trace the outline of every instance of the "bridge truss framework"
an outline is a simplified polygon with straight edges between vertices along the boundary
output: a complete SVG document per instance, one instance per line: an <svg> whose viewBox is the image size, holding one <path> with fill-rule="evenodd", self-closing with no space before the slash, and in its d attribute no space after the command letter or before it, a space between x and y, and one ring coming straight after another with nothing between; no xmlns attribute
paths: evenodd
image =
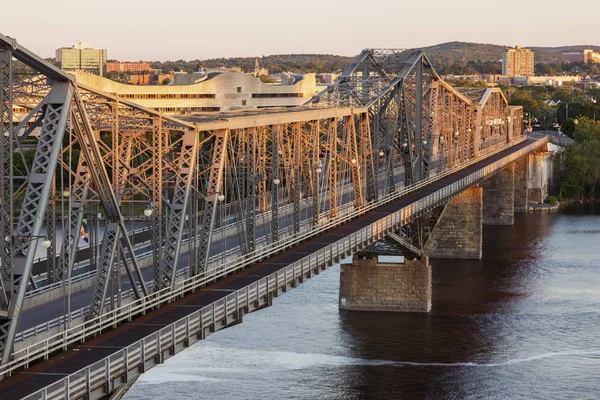
<svg viewBox="0 0 600 400"><path fill-rule="evenodd" d="M92 248L91 267L97 271L90 302L89 321L104 315L110 285L125 270L136 299L175 288L178 268L187 261L189 278L243 257L250 259L290 238L321 230L350 214L378 203L380 198L477 158L481 152L495 151L522 135L522 110L509 106L499 89L487 89L481 93L457 91L439 78L424 53L369 49L362 52L337 82L301 109L198 123L185 122L77 83L73 77L36 56L10 38L0 35L0 275L0 351L3 364L9 363L26 293L35 285L31 274L39 244L47 248L47 277L50 282L64 282L68 287L87 222L100 212L105 220L103 233ZM152 283L145 282L131 236L133 216L147 224L152 233ZM15 115L16 108L28 110L21 119ZM224 254L211 264L210 255Z"/></svg>

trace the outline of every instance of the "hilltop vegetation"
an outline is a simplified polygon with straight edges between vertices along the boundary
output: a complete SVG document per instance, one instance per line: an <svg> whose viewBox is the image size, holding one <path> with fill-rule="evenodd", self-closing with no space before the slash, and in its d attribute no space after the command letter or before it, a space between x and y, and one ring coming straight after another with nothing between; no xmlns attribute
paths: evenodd
<svg viewBox="0 0 600 400"><path fill-rule="evenodd" d="M438 72L444 74L501 73L501 60L507 46L501 45L460 42L449 42L423 48L423 49ZM341 56L326 54L287 54L258 57L259 65L274 73L286 71L299 73L322 72L340 72L351 63L354 57ZM189 61L182 60L162 62L158 61L152 62L152 67L167 72L171 70L189 72L196 71L201 68L238 67L245 71L253 69L255 64L256 57L234 57L230 58L219 58L203 60L198 59ZM536 71L541 74L569 72L569 69L577 68L578 64L561 64L561 52L580 51L588 47L600 52L600 46L578 46L546 47L531 47L535 51Z"/></svg>
<svg viewBox="0 0 600 400"><path fill-rule="evenodd" d="M472 43L466 42L450 42L422 48L435 66L447 65L456 63L483 62L501 63L503 54L509 46L501 45ZM592 46L576 45L574 46L550 47L526 47L532 49L535 53L535 62L540 64L561 63L562 55L563 52L576 52L585 49L592 49L596 51L600 51L600 46Z"/></svg>
<svg viewBox="0 0 600 400"><path fill-rule="evenodd" d="M354 57L349 57L333 55L313 54L290 54L288 55L274 55L259 57L258 60L260 67L267 68L271 73L284 72L308 73L315 72L334 72L342 70L351 63ZM168 71L172 70L189 72L196 71L200 68L238 67L245 71L253 69L255 65L256 58L252 57L235 57L233 58L220 58L204 60L196 60L188 61L180 60L176 61L156 62L152 63L152 68L162 69L164 71Z"/></svg>
<svg viewBox="0 0 600 400"><path fill-rule="evenodd" d="M558 170L559 186L559 198L564 197L574 199L594 198L600 199L600 123L594 121L583 117L576 127L574 133L575 144L567 147L563 151L558 153L562 168Z"/></svg>

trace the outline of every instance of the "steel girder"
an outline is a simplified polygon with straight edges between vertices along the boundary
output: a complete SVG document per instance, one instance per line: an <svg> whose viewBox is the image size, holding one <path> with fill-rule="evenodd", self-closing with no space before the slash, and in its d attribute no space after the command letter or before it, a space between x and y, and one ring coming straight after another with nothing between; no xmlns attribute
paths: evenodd
<svg viewBox="0 0 600 400"><path fill-rule="evenodd" d="M13 253L11 240L13 227L12 221L13 211L13 184L12 180L13 172L13 115L12 68L12 51L0 48L0 179L3 179L0 183L0 317L7 317L10 293L13 286L11 267L13 263Z"/></svg>
<svg viewBox="0 0 600 400"><path fill-rule="evenodd" d="M197 254L197 262L200 263L196 272L204 272L207 266L210 247L217 210L217 203L222 192L223 182L223 175L227 159L227 150L229 139L229 129L220 129L214 132L214 142L212 150L212 157L209 172L208 182L204 199L204 207L201 224L199 228L199 235Z"/></svg>
<svg viewBox="0 0 600 400"><path fill-rule="evenodd" d="M271 241L276 243L279 239L279 192L278 190L281 184L280 175L280 139L282 126L279 124L271 126Z"/></svg>
<svg viewBox="0 0 600 400"><path fill-rule="evenodd" d="M329 217L333 218L337 217L338 195L337 175L338 161L338 133L337 120L332 118L328 122L328 133L327 131L328 139L328 169L329 203Z"/></svg>
<svg viewBox="0 0 600 400"><path fill-rule="evenodd" d="M244 171L245 175L246 193L245 211L246 229L246 251L249 253L254 252L256 243L256 228L255 223L256 217L257 183L258 179L257 162L258 132L256 127L249 127L245 133L246 167Z"/></svg>
<svg viewBox="0 0 600 400"><path fill-rule="evenodd" d="M355 116L349 116L344 118L344 124L345 132L349 142L350 152L350 166L352 179L354 199L354 207L357 209L363 206L364 204L363 182L361 174L361 164L358 150L357 137L355 126Z"/></svg>
<svg viewBox="0 0 600 400"><path fill-rule="evenodd" d="M165 272L163 263L162 250L164 243L164 235L163 194L163 164L164 145L166 132L163 131L161 117L152 119L152 157L150 160L153 179L152 180L152 189L150 205L152 212L151 218L152 234L153 268L154 285L153 290L156 291L163 289L164 278Z"/></svg>
<svg viewBox="0 0 600 400"><path fill-rule="evenodd" d="M24 200L15 232L14 255L13 287L8 289L11 293L9 315L0 319L0 350L2 354L2 365L9 361L12 349L33 264L35 253L51 191L52 183L70 109L73 94L71 84L64 82L55 82L45 101L45 115L32 167L30 173Z"/></svg>
<svg viewBox="0 0 600 400"><path fill-rule="evenodd" d="M308 162L306 174L307 178L311 185L312 205L311 209L312 217L312 226L316 226L319 224L320 202L320 174L316 172L319 167L321 148L321 141L320 122L317 120L309 122L310 152L307 154L308 158Z"/></svg>
<svg viewBox="0 0 600 400"><path fill-rule="evenodd" d="M290 127L291 135L293 139L292 143L294 148L293 159L292 182L291 186L292 190L291 200L293 203L293 232L296 233L300 232L300 225L301 221L300 212L302 193L302 170L304 150L301 127L300 123L293 123Z"/></svg>
<svg viewBox="0 0 600 400"><path fill-rule="evenodd" d="M77 93L74 98L74 107L72 119L75 134L81 147L81 152L86 162L82 164L88 172L104 209L108 223L103 237L99 259L98 269L88 316L92 318L102 313L109 278L114 266L114 256L120 239L130 255L130 263L126 258L122 260L128 270L128 276L137 278L137 282L132 279L131 283L135 296L139 298L148 293L127 232L114 188L111 182L96 139L86 114L84 105Z"/></svg>
<svg viewBox="0 0 600 400"><path fill-rule="evenodd" d="M357 105L368 107L371 115L372 131L372 146L379 154L379 182L376 186L375 197L381 189L391 193L395 186L394 168L398 158L402 158L405 169L405 183L409 184L425 178L429 175L433 159L438 159L438 168L443 169L463 159L462 153L458 149L465 146L457 144L466 141L471 135L470 109L471 101L464 95L444 82L434 70L425 54L421 51L411 52L387 49L381 50L369 49L362 52L344 72L338 81L306 103L313 106L352 106ZM461 140L451 140L449 145L439 142L439 138L444 135L435 131L439 119L449 118L448 113L453 113L452 117ZM455 104L442 104L438 102L439 93L442 89ZM463 108L457 113L456 107ZM443 150L439 155L436 150ZM444 108L454 109L444 111ZM448 138L454 138L454 133Z"/></svg>
<svg viewBox="0 0 600 400"><path fill-rule="evenodd" d="M172 200L166 207L169 211L164 251L163 254L163 271L161 288L168 287L173 289L175 282L175 275L179 258L183 233L185 229L185 218L192 188L193 180L196 168L198 144L198 136L196 130L188 130L183 136L181 143L181 148L174 191Z"/></svg>
<svg viewBox="0 0 600 400"><path fill-rule="evenodd" d="M65 274L69 276L73 266L76 253L80 239L80 233L83 217L83 210L88 194L88 189L90 185L90 177L85 156L79 158L74 182L70 191L71 203L71 207L69 211L69 217L67 231L62 233L64 238L53 282L63 281Z"/></svg>

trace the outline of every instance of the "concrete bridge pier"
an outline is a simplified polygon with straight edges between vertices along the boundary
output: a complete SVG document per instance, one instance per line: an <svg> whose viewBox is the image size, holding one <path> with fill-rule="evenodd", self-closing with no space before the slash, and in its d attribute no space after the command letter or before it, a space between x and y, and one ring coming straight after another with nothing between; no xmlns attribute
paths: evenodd
<svg viewBox="0 0 600 400"><path fill-rule="evenodd" d="M548 195L549 187L553 178L553 167L552 158L553 152L549 152L547 148L541 151L529 154L528 159L528 201L534 203L543 203Z"/></svg>
<svg viewBox="0 0 600 400"><path fill-rule="evenodd" d="M483 196L483 217L482 221L484 225L514 225L515 197L515 164L513 163L482 182Z"/></svg>
<svg viewBox="0 0 600 400"><path fill-rule="evenodd" d="M420 312L427 312L431 311L432 280L431 267L427 256L410 260L402 256L386 256L362 253L354 254L352 264L341 264L340 272L339 308L343 310L360 311Z"/></svg>
<svg viewBox="0 0 600 400"><path fill-rule="evenodd" d="M514 212L528 212L528 190L527 186L529 177L529 166L528 157L525 157L514 163Z"/></svg>
<svg viewBox="0 0 600 400"><path fill-rule="evenodd" d="M439 218L424 248L424 253L433 258L481 259L482 255L482 244L483 190L479 185L468 189L451 199L446 206Z"/></svg>

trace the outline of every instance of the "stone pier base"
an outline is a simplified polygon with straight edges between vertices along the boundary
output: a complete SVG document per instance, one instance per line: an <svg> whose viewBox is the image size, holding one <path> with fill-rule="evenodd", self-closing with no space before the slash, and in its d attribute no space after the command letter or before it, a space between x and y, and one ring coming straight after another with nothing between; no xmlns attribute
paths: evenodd
<svg viewBox="0 0 600 400"><path fill-rule="evenodd" d="M551 182L553 173L553 165L551 159L551 153L544 151L540 151L540 152L529 154L528 159L528 197L529 202L538 203L543 203L548 195L549 189L549 183Z"/></svg>
<svg viewBox="0 0 600 400"><path fill-rule="evenodd" d="M515 163L514 192L514 212L528 212L528 191L527 187L528 183L529 167L528 157L524 157Z"/></svg>
<svg viewBox="0 0 600 400"><path fill-rule="evenodd" d="M514 198L515 194L514 190L515 186L515 165L511 164L484 181L481 185L483 189L483 219L482 221L484 225L514 225L514 206L515 202Z"/></svg>
<svg viewBox="0 0 600 400"><path fill-rule="evenodd" d="M472 187L452 198L447 205L441 215L425 246L424 251L429 257L438 258L477 259L482 258L482 187Z"/></svg>
<svg viewBox="0 0 600 400"><path fill-rule="evenodd" d="M366 255L355 254L352 264L342 264L340 270L339 308L343 310L366 311L421 312L429 312L431 308L432 278L428 257L411 260L405 259L401 263L398 257L384 262L386 256Z"/></svg>

